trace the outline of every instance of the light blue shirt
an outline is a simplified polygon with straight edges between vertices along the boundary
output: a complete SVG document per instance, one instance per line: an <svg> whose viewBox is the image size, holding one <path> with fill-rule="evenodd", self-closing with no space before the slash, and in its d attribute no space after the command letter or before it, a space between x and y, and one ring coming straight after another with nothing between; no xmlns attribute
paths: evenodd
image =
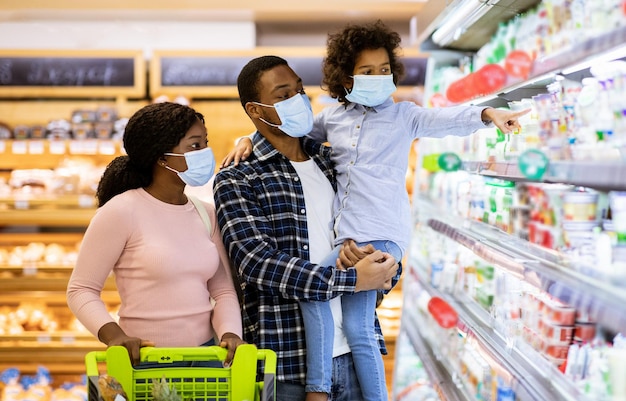
<svg viewBox="0 0 626 401"><path fill-rule="evenodd" d="M333 207L333 218L336 237L335 243L340 244L346 239L364 242L375 240L387 240L395 242L404 254L411 234L410 204L406 187L406 175L410 148L414 139L422 137L466 136L485 126L481 119L481 113L484 107L460 106L432 109L420 107L411 102L394 103L391 98L379 106L371 107L351 103L346 106L340 104L323 109L315 118L315 124L310 136L322 142L328 141L332 147L331 157L337 172L337 190Z"/></svg>

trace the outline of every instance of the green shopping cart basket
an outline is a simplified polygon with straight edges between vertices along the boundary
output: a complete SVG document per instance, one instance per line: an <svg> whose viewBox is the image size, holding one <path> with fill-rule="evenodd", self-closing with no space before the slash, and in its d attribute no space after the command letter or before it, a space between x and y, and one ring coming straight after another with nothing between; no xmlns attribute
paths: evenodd
<svg viewBox="0 0 626 401"><path fill-rule="evenodd" d="M227 351L219 346L171 348L146 347L141 349L141 362L157 362L159 367L136 369L132 367L127 350L121 346L113 346L104 351L93 351L88 353L85 358L89 397L89 401L100 401L100 394L98 386L99 363L106 363L106 373L119 381L127 395L129 401L152 401L153 379L159 381L165 378L171 388L175 388L182 400L207 401L275 401L275 393L276 354L272 350L258 349L252 344L243 344L237 348L234 359L230 367L167 367L175 362L188 361L223 361L227 355ZM258 372L263 379L257 381Z"/></svg>

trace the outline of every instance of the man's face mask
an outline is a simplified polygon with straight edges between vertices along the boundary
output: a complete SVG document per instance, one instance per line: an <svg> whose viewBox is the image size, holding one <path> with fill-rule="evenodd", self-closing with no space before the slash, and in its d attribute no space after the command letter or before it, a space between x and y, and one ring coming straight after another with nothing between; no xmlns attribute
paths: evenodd
<svg viewBox="0 0 626 401"><path fill-rule="evenodd" d="M164 153L168 156L180 156L185 158L187 166L187 170L180 172L166 165L164 166L165 168L178 174L178 175L184 183L190 186L201 186L206 184L210 180L214 173L216 162L211 147L207 147L203 149L186 152L182 154L172 153Z"/></svg>
<svg viewBox="0 0 626 401"><path fill-rule="evenodd" d="M269 126L278 128L286 134L292 137L301 137L307 135L312 130L313 124L313 114L310 102L306 94L298 93L290 98L276 103L273 105L269 105L257 102L252 102L258 105L266 107L271 107L275 108L281 123L280 125L271 123L261 118L259 119Z"/></svg>
<svg viewBox="0 0 626 401"><path fill-rule="evenodd" d="M353 76L354 83L352 89L345 97L349 102L360 104L365 106L374 107L380 105L392 95L396 91L396 87L393 81L393 75L357 75Z"/></svg>

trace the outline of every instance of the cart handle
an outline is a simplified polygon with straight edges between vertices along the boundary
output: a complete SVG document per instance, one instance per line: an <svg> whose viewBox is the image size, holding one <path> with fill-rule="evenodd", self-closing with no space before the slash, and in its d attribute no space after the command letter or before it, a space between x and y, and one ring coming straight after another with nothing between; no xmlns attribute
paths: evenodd
<svg viewBox="0 0 626 401"><path fill-rule="evenodd" d="M224 360L227 355L227 350L220 347L212 346L210 347L188 347L168 348L144 347L140 349L140 353L141 361L157 362L165 364L185 360L207 360L207 356L214 360ZM99 376L98 363L106 362L107 351L93 351L88 353L85 357L86 372L88 376ZM265 371L275 372L277 361L276 355L272 350L257 349L257 359L265 361ZM245 344L241 346L249 346L251 345ZM122 348L121 346L115 346Z"/></svg>

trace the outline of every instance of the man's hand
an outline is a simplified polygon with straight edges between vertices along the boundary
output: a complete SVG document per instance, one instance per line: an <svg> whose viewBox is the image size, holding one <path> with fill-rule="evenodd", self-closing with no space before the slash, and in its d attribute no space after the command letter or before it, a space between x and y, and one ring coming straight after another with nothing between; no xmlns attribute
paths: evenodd
<svg viewBox="0 0 626 401"><path fill-rule="evenodd" d="M222 161L219 168L227 167L233 160L236 167L240 161L245 161L252 151L252 140L248 137L242 137L238 139L235 145L235 148L228 153Z"/></svg>
<svg viewBox="0 0 626 401"><path fill-rule="evenodd" d="M483 110L481 116L482 120L486 122L491 122L505 134L506 134L521 130L521 126L518 118L530 112L530 108L522 111L514 111L491 108L490 107Z"/></svg>
<svg viewBox="0 0 626 401"><path fill-rule="evenodd" d="M357 279L355 289L356 292L362 291L383 289L387 290L391 289L391 284L393 277L397 274L398 264L390 254L377 250L366 256L354 266L357 270Z"/></svg>

